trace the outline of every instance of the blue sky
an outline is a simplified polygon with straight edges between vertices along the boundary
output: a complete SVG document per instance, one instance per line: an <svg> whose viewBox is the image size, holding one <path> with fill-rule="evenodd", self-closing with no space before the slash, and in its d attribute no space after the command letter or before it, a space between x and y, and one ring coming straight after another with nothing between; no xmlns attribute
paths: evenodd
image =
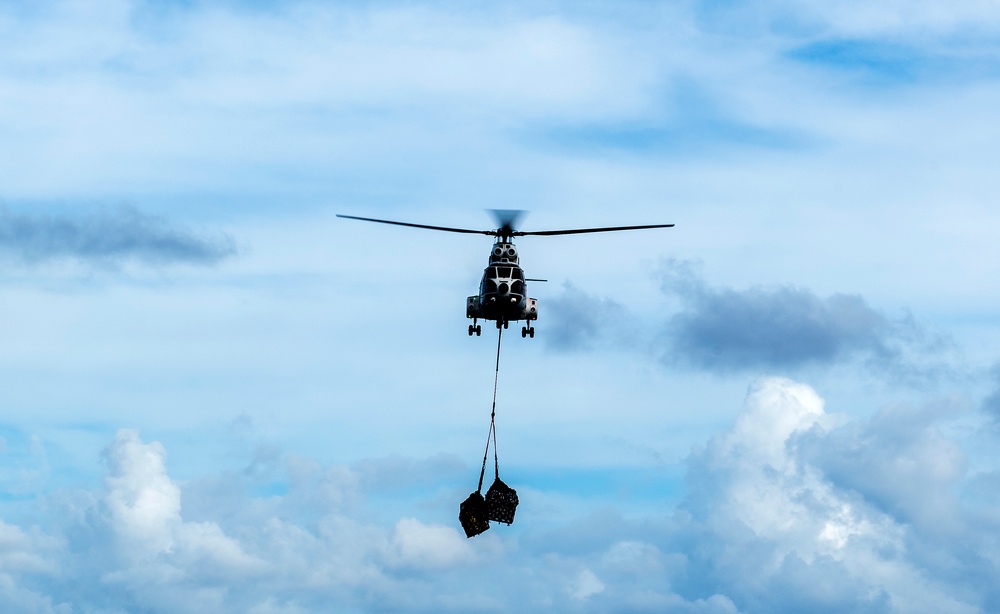
<svg viewBox="0 0 1000 614"><path fill-rule="evenodd" d="M1000 610L1000 467L995 451L1000 431L1000 334L995 160L1000 156L1000 9L981 2L651 2L380 3L73 1L0 3L0 599L4 612L823 612L986 612ZM533 341L510 334L503 346L497 408L501 476L521 497L515 522L466 540L457 521L458 505L474 489L487 432L494 370L495 331L468 338L463 303L476 288L491 244L485 236L441 234L337 219L335 213L488 229L490 208L525 209L524 230L676 222L670 231L519 239L520 256L542 310Z"/></svg>

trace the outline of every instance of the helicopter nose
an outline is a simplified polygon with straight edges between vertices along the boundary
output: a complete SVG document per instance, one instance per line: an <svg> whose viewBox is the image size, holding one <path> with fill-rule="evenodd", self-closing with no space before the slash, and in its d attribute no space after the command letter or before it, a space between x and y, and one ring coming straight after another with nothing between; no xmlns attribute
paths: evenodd
<svg viewBox="0 0 1000 614"><path fill-rule="evenodd" d="M501 295L507 295L509 292L509 285L505 282L501 282L498 286L498 293Z"/></svg>

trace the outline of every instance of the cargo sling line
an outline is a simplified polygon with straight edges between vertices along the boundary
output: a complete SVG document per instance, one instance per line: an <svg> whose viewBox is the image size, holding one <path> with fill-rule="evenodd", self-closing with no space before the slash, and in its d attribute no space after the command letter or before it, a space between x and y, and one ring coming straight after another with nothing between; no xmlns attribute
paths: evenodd
<svg viewBox="0 0 1000 614"><path fill-rule="evenodd" d="M516 491L508 486L500 479L496 439L495 414L502 330L500 327L498 334L497 350L493 402L491 413L491 421L477 491L473 493L460 506L459 518L467 537L473 537L489 529L489 521L493 520L509 525L513 522L518 500ZM491 441L493 446L496 478L484 497L481 493Z"/></svg>
<svg viewBox="0 0 1000 614"><path fill-rule="evenodd" d="M498 328L498 339L493 400L491 412L491 422L487 440L481 472L477 492L481 492L490 445L491 437L494 451L495 469L495 478L499 479L498 457L497 452L495 421L495 411L499 370L500 351L502 335L502 328Z"/></svg>

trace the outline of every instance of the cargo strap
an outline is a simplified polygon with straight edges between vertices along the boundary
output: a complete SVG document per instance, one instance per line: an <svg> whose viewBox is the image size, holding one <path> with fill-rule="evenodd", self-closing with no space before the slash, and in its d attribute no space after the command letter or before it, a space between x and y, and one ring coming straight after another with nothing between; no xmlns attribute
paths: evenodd
<svg viewBox="0 0 1000 614"><path fill-rule="evenodd" d="M486 445L479 483L476 493L481 493L491 439L491 437L494 451L495 468L496 478L499 479L498 457L497 454L495 420L495 411L498 379L501 341L503 328L501 326L498 330L498 338L493 401L491 413L491 423Z"/></svg>

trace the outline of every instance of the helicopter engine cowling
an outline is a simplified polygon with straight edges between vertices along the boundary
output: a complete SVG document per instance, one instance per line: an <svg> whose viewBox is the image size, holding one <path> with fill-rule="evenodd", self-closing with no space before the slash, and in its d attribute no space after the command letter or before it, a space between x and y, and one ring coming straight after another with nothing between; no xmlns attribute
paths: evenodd
<svg viewBox="0 0 1000 614"><path fill-rule="evenodd" d="M480 302L480 297L477 295L467 297L467 310L466 312L467 318L480 318L484 317Z"/></svg>
<svg viewBox="0 0 1000 614"><path fill-rule="evenodd" d="M538 316L537 305L537 300L533 298L526 298L523 303L521 317L520 319L527 320L536 320Z"/></svg>
<svg viewBox="0 0 1000 614"><path fill-rule="evenodd" d="M515 246L511 243L502 241L498 241L491 252L489 260L489 265L512 265L517 266L519 262L517 250Z"/></svg>

